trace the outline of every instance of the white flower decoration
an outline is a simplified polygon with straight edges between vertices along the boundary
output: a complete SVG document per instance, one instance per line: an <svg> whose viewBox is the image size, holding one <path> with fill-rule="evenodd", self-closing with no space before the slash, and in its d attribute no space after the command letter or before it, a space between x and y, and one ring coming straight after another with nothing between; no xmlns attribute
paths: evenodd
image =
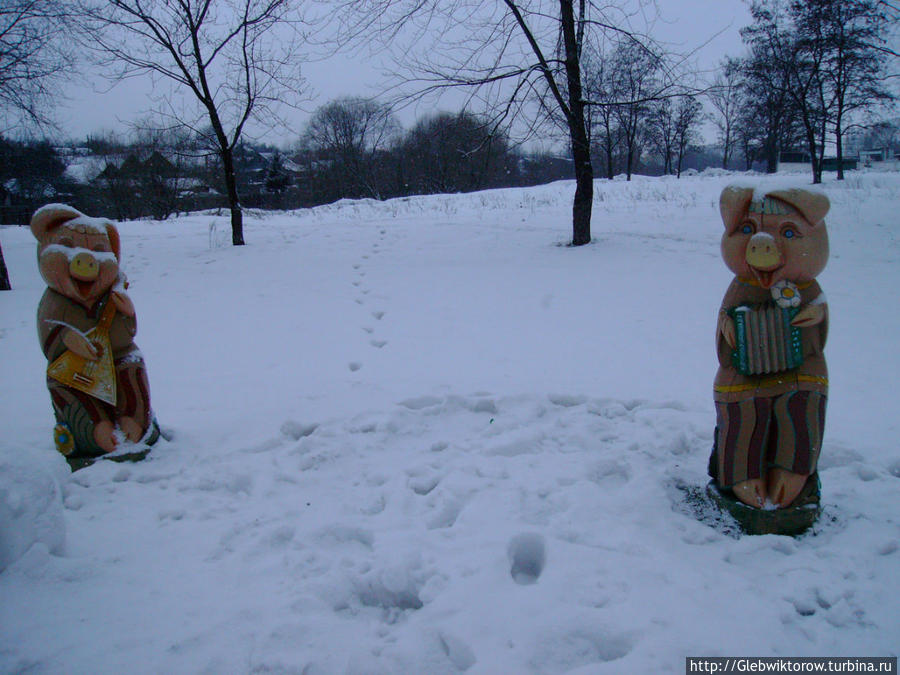
<svg viewBox="0 0 900 675"><path fill-rule="evenodd" d="M800 292L797 286L791 282L786 280L782 280L773 285L771 289L772 296L778 306L784 308L799 307L801 300Z"/></svg>

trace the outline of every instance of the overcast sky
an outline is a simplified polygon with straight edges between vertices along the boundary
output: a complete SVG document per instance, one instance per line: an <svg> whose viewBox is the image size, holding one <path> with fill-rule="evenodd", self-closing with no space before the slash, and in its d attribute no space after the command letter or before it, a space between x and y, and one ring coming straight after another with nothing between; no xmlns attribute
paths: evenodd
<svg viewBox="0 0 900 675"><path fill-rule="evenodd" d="M742 51L739 29L749 23L749 14L745 0L657 0L662 20L657 21L653 36L677 51L687 51L700 48L696 56L701 66L712 68L726 55L739 55ZM150 95L152 87L148 76L129 79L112 87L102 80L75 85L66 93L68 100L60 104L58 117L63 133L70 138L79 140L90 134L107 131L127 133L129 124L145 116L152 106ZM361 57L337 56L323 62L309 64L303 69L312 91L313 100L306 105L309 111L339 96L365 96L378 97L380 76L374 65L368 66ZM308 113L297 111L289 119L296 133L274 137L270 134L262 140L283 147L291 145L301 131ZM417 116L429 112L420 108L400 114L401 122L408 127ZM453 102L443 102L437 105L445 109L455 109Z"/></svg>

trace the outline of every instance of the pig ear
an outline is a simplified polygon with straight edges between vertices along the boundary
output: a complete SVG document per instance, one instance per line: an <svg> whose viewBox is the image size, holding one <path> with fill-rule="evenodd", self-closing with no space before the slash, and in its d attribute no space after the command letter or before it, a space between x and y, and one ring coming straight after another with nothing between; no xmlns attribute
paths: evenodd
<svg viewBox="0 0 900 675"><path fill-rule="evenodd" d="M722 219L726 229L730 230L736 225L740 218L747 213L753 194L753 188L733 185L723 189L720 198L720 211Z"/></svg>
<svg viewBox="0 0 900 675"><path fill-rule="evenodd" d="M30 222L30 228L35 237L40 241L46 236L49 231L62 224L68 221L83 215L81 212L67 205L61 204L48 204L35 211Z"/></svg>
<svg viewBox="0 0 900 675"><path fill-rule="evenodd" d="M796 188L790 189L773 191L767 195L787 203L797 209L810 224L814 226L822 222L830 207L829 197L820 192Z"/></svg>
<svg viewBox="0 0 900 675"><path fill-rule="evenodd" d="M113 223L108 220L105 224L106 229L112 250L117 260L120 260L120 238L117 229Z"/></svg>

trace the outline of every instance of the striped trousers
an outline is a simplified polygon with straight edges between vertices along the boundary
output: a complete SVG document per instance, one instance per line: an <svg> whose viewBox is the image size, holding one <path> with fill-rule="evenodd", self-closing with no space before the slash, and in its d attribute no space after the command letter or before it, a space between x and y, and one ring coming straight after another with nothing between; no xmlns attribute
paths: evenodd
<svg viewBox="0 0 900 675"><path fill-rule="evenodd" d="M717 425L710 471L720 486L728 488L742 481L763 477L770 468L779 467L798 474L810 474L815 472L823 437L827 396L814 391L794 391L779 396L754 398L728 403L716 402Z"/></svg>

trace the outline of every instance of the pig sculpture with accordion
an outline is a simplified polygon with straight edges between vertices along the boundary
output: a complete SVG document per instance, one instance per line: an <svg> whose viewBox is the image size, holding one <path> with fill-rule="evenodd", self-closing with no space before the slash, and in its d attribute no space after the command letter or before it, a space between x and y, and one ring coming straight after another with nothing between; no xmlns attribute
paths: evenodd
<svg viewBox="0 0 900 675"><path fill-rule="evenodd" d="M718 316L716 338L719 366L713 387L717 424L709 471L718 494L731 495L739 507L771 511L801 506L819 506L819 483L816 469L822 443L828 388L828 374L823 350L828 329L828 311L825 296L816 279L827 263L829 248L824 218L829 209L828 197L814 190L794 188L766 190L752 187L728 186L721 192L720 209L725 229L720 245L724 262L735 275L724 296Z"/></svg>
<svg viewBox="0 0 900 675"><path fill-rule="evenodd" d="M42 297L37 311L37 328L42 349L48 361L47 384L57 424L53 434L57 449L69 459L95 457L115 451L120 440L143 444L146 448L157 440L160 431L151 411L148 379L143 358L133 339L136 332L135 308L125 290L127 285L120 269L120 239L115 225L107 219L90 217L67 205L51 204L36 210L31 221L31 229L38 242L38 263L40 272L48 287Z"/></svg>

